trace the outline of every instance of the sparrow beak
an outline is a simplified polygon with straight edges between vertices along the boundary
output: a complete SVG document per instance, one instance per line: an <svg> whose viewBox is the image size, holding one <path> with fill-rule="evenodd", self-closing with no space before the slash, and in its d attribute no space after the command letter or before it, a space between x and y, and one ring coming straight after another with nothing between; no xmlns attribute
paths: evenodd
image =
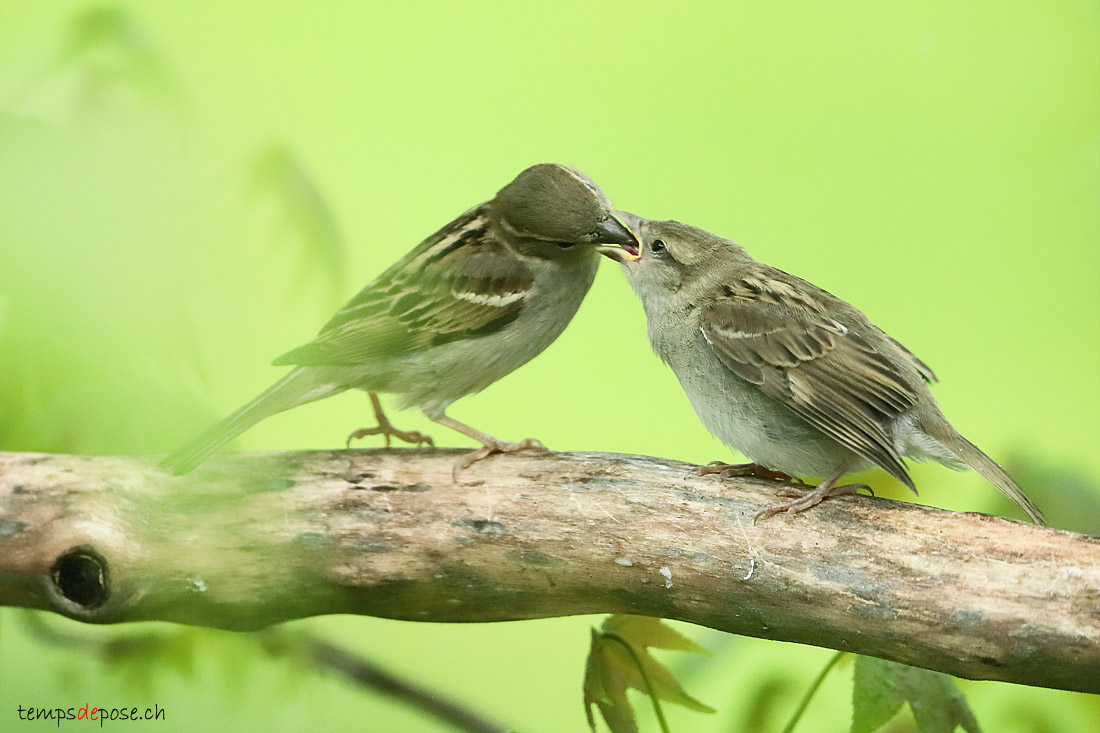
<svg viewBox="0 0 1100 733"><path fill-rule="evenodd" d="M600 226L601 235L599 241L602 245L612 244L618 246L597 246L597 251L613 260L622 263L637 261L640 257L640 242L636 234L616 216L609 216Z"/></svg>

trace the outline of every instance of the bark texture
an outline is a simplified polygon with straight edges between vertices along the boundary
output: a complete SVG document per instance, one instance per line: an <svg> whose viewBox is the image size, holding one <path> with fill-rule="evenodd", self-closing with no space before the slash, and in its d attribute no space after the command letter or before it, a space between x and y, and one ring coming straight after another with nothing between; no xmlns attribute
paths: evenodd
<svg viewBox="0 0 1100 733"><path fill-rule="evenodd" d="M754 525L751 516L777 499L774 483L696 476L688 463L594 452L495 456L451 478L456 452L407 450L247 454L217 459L180 478L164 475L148 459L0 453L0 604L50 610L90 623L158 620L244 630L320 613L349 613L434 622L484 622L615 611L676 619L734 633L868 654L966 677L1100 693L1100 539L977 514L962 514L867 497L839 497L796 517L781 515Z"/></svg>

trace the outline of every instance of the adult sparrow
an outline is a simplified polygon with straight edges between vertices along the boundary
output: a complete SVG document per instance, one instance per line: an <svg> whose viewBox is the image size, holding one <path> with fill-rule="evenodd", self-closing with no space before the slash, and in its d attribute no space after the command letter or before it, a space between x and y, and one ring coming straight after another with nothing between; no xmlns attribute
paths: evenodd
<svg viewBox="0 0 1100 733"><path fill-rule="evenodd" d="M577 169L557 164L539 164L525 170L487 202L474 207L433 234L357 294L328 321L312 341L277 358L273 364L295 367L273 386L160 463L163 468L177 475L191 470L228 441L268 416L354 388L368 391L379 427L355 431L353 438L376 433L415 443L431 441L420 433L395 429L382 412L378 393L396 393L400 408L418 407L430 420L458 431L483 445L459 461L456 470L496 452L543 448L539 441L504 442L444 414L454 400L481 390L537 356L564 330L593 282L600 259L597 245L636 245L635 237L613 216L610 202L596 184Z"/></svg>

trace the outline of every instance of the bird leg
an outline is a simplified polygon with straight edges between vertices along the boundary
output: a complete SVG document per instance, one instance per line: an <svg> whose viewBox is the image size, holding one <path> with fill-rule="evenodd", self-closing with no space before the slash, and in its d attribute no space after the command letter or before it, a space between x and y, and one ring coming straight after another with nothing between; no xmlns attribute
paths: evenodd
<svg viewBox="0 0 1100 733"><path fill-rule="evenodd" d="M720 461L713 461L697 468L697 475L703 476L716 474L723 478L743 477L805 485L802 480L782 472L772 470L755 463L735 464L730 464Z"/></svg>
<svg viewBox="0 0 1100 733"><path fill-rule="evenodd" d="M391 447L391 438L394 437L404 442L418 445L425 444L429 447L434 447L434 442L432 438L417 431L405 431L395 428L385 415L380 400L375 392L368 392L378 426L373 428L361 428L351 433L348 437L346 447L350 448L351 442L367 436L381 434L384 438L386 448Z"/></svg>
<svg viewBox="0 0 1100 733"><path fill-rule="evenodd" d="M439 424L453 429L482 444L482 447L463 456L455 463L452 474L456 482L458 472L495 453L507 453L525 450L531 450L545 452L546 448L540 441L530 438L517 442L503 441L447 416L432 417L428 418Z"/></svg>
<svg viewBox="0 0 1100 733"><path fill-rule="evenodd" d="M787 495L798 497L790 501L770 506L755 514L753 518L754 525L761 517L768 518L781 512L793 514L806 510L818 504L827 498L841 495L856 494L861 488L870 491L870 487L864 484L852 484L837 486L836 484L849 470L844 466L811 490L804 490L793 486L785 487L782 492Z"/></svg>

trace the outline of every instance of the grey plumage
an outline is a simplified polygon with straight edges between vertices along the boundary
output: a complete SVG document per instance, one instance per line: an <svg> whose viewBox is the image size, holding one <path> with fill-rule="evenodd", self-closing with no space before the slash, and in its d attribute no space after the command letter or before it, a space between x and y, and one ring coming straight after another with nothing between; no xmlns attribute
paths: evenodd
<svg viewBox="0 0 1100 733"><path fill-rule="evenodd" d="M164 468L176 474L185 473L250 426L276 413L353 388L398 395L400 407L418 407L432 420L456 429L484 444L475 459L496 451L538 446L537 440L508 444L444 416L448 406L459 398L481 390L539 354L566 328L592 283L600 259L595 245L634 242L632 235L612 216L610 201L585 174L563 165L539 164L524 171L490 201L470 209L417 246L356 295L331 318L312 341L277 358L274 363L296 368L273 386L161 463Z"/></svg>

